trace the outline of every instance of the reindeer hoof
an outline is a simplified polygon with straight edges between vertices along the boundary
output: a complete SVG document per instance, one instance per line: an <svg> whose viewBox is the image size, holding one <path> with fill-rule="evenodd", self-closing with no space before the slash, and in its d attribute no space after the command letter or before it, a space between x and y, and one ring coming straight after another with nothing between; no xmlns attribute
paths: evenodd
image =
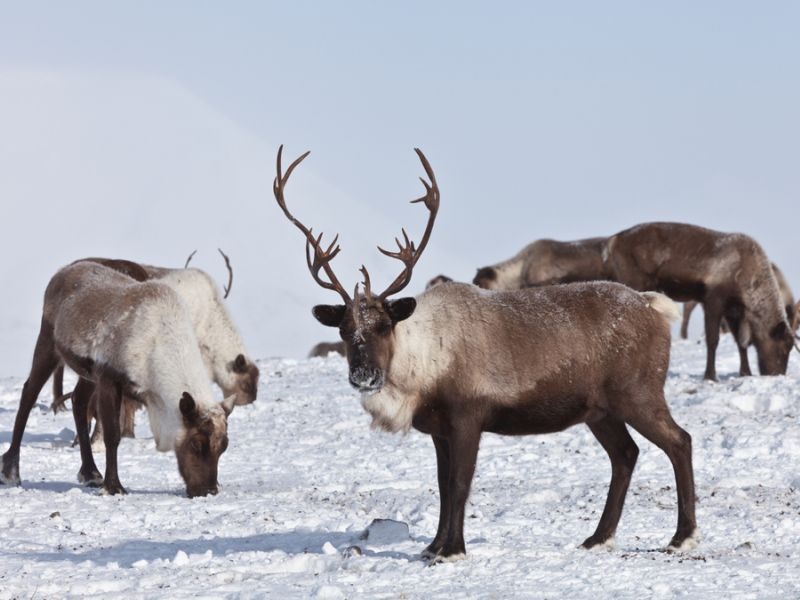
<svg viewBox="0 0 800 600"><path fill-rule="evenodd" d="M464 550L449 551L443 548L436 549L429 546L420 553L420 558L428 563L428 566L430 566L447 562L455 562L466 559L466 555Z"/></svg>
<svg viewBox="0 0 800 600"><path fill-rule="evenodd" d="M581 544L581 547L588 550L611 550L615 548L615 540L613 536L610 536L604 539L600 536L592 535Z"/></svg>
<svg viewBox="0 0 800 600"><path fill-rule="evenodd" d="M671 553L681 553L691 551L699 545L700 538L698 530L694 529L688 537L682 538L674 537L668 546L666 550Z"/></svg>
<svg viewBox="0 0 800 600"><path fill-rule="evenodd" d="M0 483L10 485L18 486L21 482L17 465L7 465L4 460L2 472L0 472Z"/></svg>
<svg viewBox="0 0 800 600"><path fill-rule="evenodd" d="M103 481L103 476L97 471L89 471L88 474L84 473L83 471L79 471L77 478L78 482L89 487L98 487L102 485Z"/></svg>
<svg viewBox="0 0 800 600"><path fill-rule="evenodd" d="M101 494L106 495L115 495L120 494L125 495L128 493L120 484L110 485L106 485L104 484L101 489Z"/></svg>

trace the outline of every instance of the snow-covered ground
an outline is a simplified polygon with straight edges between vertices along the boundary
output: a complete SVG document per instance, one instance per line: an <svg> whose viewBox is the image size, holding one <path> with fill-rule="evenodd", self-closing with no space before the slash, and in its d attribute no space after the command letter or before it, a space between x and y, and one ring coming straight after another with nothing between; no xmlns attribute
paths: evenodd
<svg viewBox="0 0 800 600"><path fill-rule="evenodd" d="M420 433L394 436L373 431L346 379L346 362L338 357L301 361L273 359L260 361L263 378L258 402L235 410L230 420L230 448L220 461L220 495L188 500L172 454L157 454L143 414L137 415L137 440L123 440L120 450L120 478L131 494L112 498L76 484L79 451L71 446L74 428L70 414L50 414L47 387L31 416L21 454L22 487L0 486L0 598L110 597L141 598L247 598L468 597L583 598L587 597L798 598L800 587L800 356L793 354L788 377L738 379L736 351L727 335L717 363L722 383L703 383L704 345L696 340L675 342L666 392L676 420L693 435L701 545L685 556L662 552L677 522L674 477L665 454L635 434L641 452L613 550L586 552L577 545L595 529L611 475L606 455L584 426L558 434L523 438L484 436L465 525L468 557L465 561L429 567L417 557L436 531L438 512L433 445ZM0 451L7 449L24 376L0 381ZM392 519L366 538L361 535L375 519Z"/></svg>

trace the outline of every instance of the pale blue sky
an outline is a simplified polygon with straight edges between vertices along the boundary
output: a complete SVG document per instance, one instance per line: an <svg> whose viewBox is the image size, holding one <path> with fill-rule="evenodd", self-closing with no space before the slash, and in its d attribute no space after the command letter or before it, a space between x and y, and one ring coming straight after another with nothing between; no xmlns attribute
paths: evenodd
<svg viewBox="0 0 800 600"><path fill-rule="evenodd" d="M644 220L676 220L753 234L787 274L796 292L800 292L797 207L800 196L800 2L166 2L0 2L0 68L90 75L100 98L117 84L115 77L156 77L176 84L271 150L285 142L289 156L312 149L307 169L360 204L368 204L394 224L420 232L421 216L402 202L417 193L414 177L421 172L410 149L420 146L434 165L442 190L442 208L433 241L459 260L418 267L468 280L476 268L509 257L529 241L542 237L568 239L609 234ZM146 162L118 166L152 182L167 177L147 172ZM271 248L256 232L239 231L259 254ZM131 132L120 126L113 143L124 145ZM273 169L270 157L259 175L267 185ZM0 139L9 154L21 139ZM297 266L303 278L302 245L298 239ZM130 97L125 111L137 111L137 97ZM336 224L346 245L348 224ZM75 257L66 246L60 264ZM153 146L169 145L155 132ZM325 291L319 289L319 301L334 301ZM64 186L52 190L56 207ZM382 231L373 243L389 244ZM169 155L159 162L169 172ZM241 169L259 169L256 160ZM136 243L120 244L119 254ZM141 105L154 100L144 93ZM341 278L355 281L355 272Z"/></svg>

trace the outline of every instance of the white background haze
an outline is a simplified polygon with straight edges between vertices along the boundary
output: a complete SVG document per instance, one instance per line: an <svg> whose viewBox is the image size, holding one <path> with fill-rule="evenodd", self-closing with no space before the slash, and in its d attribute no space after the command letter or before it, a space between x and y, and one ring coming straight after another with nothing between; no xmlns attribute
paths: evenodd
<svg viewBox="0 0 800 600"><path fill-rule="evenodd" d="M230 308L254 356L303 356L314 342L337 335L312 321L310 306L339 298L315 285L304 266L302 237L279 213L270 192L277 144L286 143L287 158L313 150L288 187L288 200L297 216L317 231L340 232L343 250L334 267L349 290L358 279L357 267L365 261L378 288L393 278L400 265L376 253L376 243L389 247L403 225L418 240L426 217L423 207L406 203L420 194L422 170L411 148L419 146L433 163L442 191L442 206L430 248L417 267L408 293L416 293L437 272L468 281L477 267L503 260L537 237L569 239L609 234L648 219L683 221L754 235L800 292L797 213L800 184L800 79L799 4L786 2L546 3L403 2L171 3L35 2L3 3L0 24L0 276L2 280L0 375L25 375L36 336L44 287L55 269L83 255L108 256L178 266L196 248L195 264L224 282L225 274L217 246L229 253L236 269Z"/></svg>

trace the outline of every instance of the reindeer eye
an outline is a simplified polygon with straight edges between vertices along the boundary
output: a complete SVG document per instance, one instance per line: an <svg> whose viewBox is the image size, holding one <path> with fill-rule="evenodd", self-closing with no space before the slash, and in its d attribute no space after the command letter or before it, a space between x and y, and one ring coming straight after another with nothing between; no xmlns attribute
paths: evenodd
<svg viewBox="0 0 800 600"><path fill-rule="evenodd" d="M198 455L202 455L205 447L203 440L197 438L193 438L190 442L190 447L193 452Z"/></svg>

